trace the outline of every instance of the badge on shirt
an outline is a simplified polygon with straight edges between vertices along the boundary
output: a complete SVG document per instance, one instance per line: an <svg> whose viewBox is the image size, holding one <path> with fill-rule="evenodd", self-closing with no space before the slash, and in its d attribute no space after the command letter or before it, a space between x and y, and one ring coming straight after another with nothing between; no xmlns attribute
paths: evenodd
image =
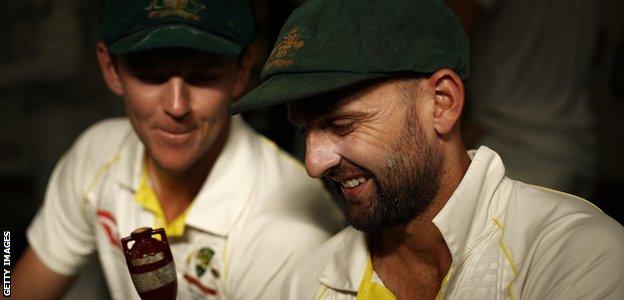
<svg viewBox="0 0 624 300"><path fill-rule="evenodd" d="M218 279L221 276L215 265L214 257L216 252L214 248L204 246L191 252L187 257L185 267L184 278L191 287L190 291L194 298L198 298L205 299L206 297L210 298L217 295Z"/></svg>
<svg viewBox="0 0 624 300"><path fill-rule="evenodd" d="M203 247L197 252L196 257L196 261L195 270L197 277L201 277L209 266L210 262L212 259L214 255L214 250L208 247Z"/></svg>

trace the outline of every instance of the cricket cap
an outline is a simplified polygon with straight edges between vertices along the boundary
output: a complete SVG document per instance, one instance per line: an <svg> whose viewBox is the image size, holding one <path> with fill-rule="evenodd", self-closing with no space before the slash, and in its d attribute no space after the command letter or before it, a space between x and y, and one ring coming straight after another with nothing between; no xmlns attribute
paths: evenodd
<svg viewBox="0 0 624 300"><path fill-rule="evenodd" d="M270 56L264 66L261 76L262 84L230 107L229 112L233 114L267 106L286 103L327 93L369 80L405 74L431 74L442 68L452 69L464 80L469 78L469 41L461 24L449 7L441 0L309 0L293 12L283 27Z"/></svg>
<svg viewBox="0 0 624 300"><path fill-rule="evenodd" d="M248 0L105 0L103 8L103 20L100 34L101 38L107 45L112 55L119 55L161 48L185 48L218 55L238 56L253 41L254 33L253 14Z"/></svg>

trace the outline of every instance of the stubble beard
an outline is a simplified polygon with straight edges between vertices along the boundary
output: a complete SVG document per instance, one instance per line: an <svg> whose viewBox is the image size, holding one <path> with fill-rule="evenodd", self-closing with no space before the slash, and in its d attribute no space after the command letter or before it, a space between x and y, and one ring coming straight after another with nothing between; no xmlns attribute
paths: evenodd
<svg viewBox="0 0 624 300"><path fill-rule="evenodd" d="M428 142L421 128L412 123L420 122L407 122L404 132L395 147L395 151L386 158L379 168L370 171L374 176L376 190L370 199L366 200L369 204L361 208L354 206L352 202L345 198L339 186L338 193L343 203L342 207L348 221L355 229L365 232L377 232L405 225L425 212L429 207L439 189L442 158ZM417 117L410 112L412 118Z"/></svg>

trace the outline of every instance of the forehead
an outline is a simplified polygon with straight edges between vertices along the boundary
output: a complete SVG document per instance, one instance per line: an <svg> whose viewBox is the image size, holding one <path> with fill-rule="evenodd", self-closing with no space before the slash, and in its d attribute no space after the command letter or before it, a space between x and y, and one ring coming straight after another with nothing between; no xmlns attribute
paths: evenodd
<svg viewBox="0 0 624 300"><path fill-rule="evenodd" d="M292 103L288 103L288 119L295 124L308 124L323 120L325 118L329 118L344 114L367 113L382 110L387 106L389 101L394 101L406 96L397 88L398 81L395 79L387 79L380 81L375 81L345 89L332 93L300 100Z"/></svg>
<svg viewBox="0 0 624 300"><path fill-rule="evenodd" d="M217 55L186 49L178 48L163 48L152 50L139 52L121 56L120 61L125 65L129 67L142 68L171 67L177 67L181 66L197 68L197 69L206 68L210 68L228 66L237 62L237 57Z"/></svg>

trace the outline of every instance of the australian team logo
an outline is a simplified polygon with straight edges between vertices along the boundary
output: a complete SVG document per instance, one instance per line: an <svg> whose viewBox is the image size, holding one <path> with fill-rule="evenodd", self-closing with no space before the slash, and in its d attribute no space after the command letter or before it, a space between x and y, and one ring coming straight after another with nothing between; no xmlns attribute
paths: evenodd
<svg viewBox="0 0 624 300"><path fill-rule="evenodd" d="M199 298L210 298L215 296L218 294L217 287L217 282L220 276L220 273L214 263L215 250L209 247L202 247L198 250L193 251L186 257L186 270L183 276L189 285L193 287L190 291Z"/></svg>
<svg viewBox="0 0 624 300"><path fill-rule="evenodd" d="M149 13L148 17L153 18L172 16L180 17L187 20L198 21L200 20L200 12L206 7L196 0L150 0L150 4L145 8Z"/></svg>
<svg viewBox="0 0 624 300"><path fill-rule="evenodd" d="M206 269L210 267L210 262L212 259L215 253L211 248L205 247L199 250L196 255L196 263L195 268L196 274L199 278L200 277L205 273Z"/></svg>
<svg viewBox="0 0 624 300"><path fill-rule="evenodd" d="M274 67L282 67L291 65L293 63L295 55L295 50L296 50L304 46L304 41L300 39L300 31L298 27L293 27L286 33L275 47L271 53L269 58L265 66L265 71L267 71Z"/></svg>

